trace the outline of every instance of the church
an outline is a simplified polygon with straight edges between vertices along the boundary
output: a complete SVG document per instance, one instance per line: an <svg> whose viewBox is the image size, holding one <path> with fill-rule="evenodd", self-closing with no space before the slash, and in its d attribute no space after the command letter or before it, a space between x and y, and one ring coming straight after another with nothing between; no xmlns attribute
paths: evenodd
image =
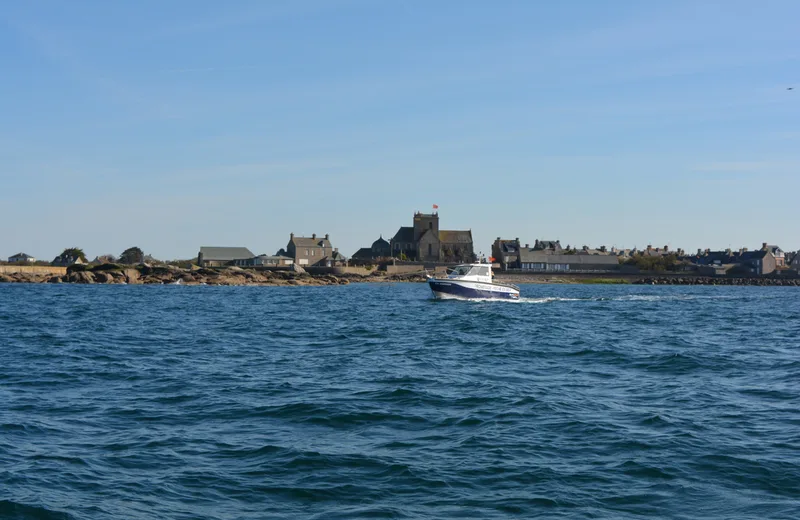
<svg viewBox="0 0 800 520"><path fill-rule="evenodd" d="M438 210L428 214L417 212L413 215L413 227L401 227L390 241L391 254L395 259L424 262L457 263L475 262L475 257L471 230L440 230Z"/></svg>

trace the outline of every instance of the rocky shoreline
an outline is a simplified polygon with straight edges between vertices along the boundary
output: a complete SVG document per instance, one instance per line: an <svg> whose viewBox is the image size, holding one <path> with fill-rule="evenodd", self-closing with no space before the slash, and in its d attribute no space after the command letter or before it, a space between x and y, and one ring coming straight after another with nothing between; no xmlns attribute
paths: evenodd
<svg viewBox="0 0 800 520"><path fill-rule="evenodd" d="M654 277L650 278L642 278L631 283L635 284L656 285L690 285L713 286L800 286L800 279L760 278L722 278L700 277Z"/></svg>
<svg viewBox="0 0 800 520"><path fill-rule="evenodd" d="M276 271L244 269L237 267L214 269L204 268L186 269L170 266L155 266L141 265L133 267L114 266L97 266L91 269L68 269L67 274L60 276L50 274L30 273L20 273L0 274L0 283L53 283L98 284L197 285L232 286L317 286L346 285L352 282L420 282L425 280L424 276L418 274L404 275L387 275L377 272L367 276L349 274L345 275L316 275L288 270Z"/></svg>

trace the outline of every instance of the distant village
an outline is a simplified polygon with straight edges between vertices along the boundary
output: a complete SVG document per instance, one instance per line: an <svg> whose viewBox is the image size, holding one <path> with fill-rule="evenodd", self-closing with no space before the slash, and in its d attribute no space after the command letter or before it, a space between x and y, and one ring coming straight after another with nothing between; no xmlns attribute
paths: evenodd
<svg viewBox="0 0 800 520"><path fill-rule="evenodd" d="M721 251L701 250L689 253L681 249L648 246L642 249L631 249L562 245L560 240L535 239L531 242L523 242L518 238L497 238L491 246L491 260L498 269L511 273L587 273L675 271L707 276L797 276L800 271L800 254L784 251L779 245L762 243L760 247ZM261 268L320 268L405 266L405 270L426 268L478 261L471 230L441 230L439 214L436 208L430 213L414 212L411 226L400 226L394 236L388 240L380 236L369 245L358 249L348 258L336 248L330 235L298 236L290 232L287 245L272 255L265 254L257 255L246 247L200 246L196 259L181 261L201 267L220 267L229 266ZM50 262L43 262L22 252L8 258L8 264L67 266L84 263L135 263L158 262L137 248L129 248L117 258L110 255L99 256L90 262L80 249L69 248Z"/></svg>

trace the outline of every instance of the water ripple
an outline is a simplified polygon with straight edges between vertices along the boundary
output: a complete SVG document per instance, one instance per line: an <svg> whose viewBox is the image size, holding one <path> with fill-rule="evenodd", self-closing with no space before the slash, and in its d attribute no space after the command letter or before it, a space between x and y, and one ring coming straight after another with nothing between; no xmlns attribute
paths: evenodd
<svg viewBox="0 0 800 520"><path fill-rule="evenodd" d="M800 343L800 301L784 288L730 287L524 286L520 302L432 302L424 285L354 285L338 287L188 287L0 285L0 403L0 518L24 519L489 518L528 517L559 518L795 518L800 507Z"/></svg>

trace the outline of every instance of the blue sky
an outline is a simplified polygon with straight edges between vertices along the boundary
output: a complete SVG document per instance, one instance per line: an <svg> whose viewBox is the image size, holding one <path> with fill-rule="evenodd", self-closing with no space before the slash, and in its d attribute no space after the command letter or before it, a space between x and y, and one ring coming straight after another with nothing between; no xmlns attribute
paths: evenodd
<svg viewBox="0 0 800 520"><path fill-rule="evenodd" d="M792 251L800 247L795 215L800 177L800 3L791 0L741 1L414 1L139 1L41 1L6 3L0 10L0 216L0 258L22 251L48 260L68 246L80 246L92 257L137 245L160 259L193 257L201 245L243 245L258 253L272 253L286 244L289 234L328 234L345 255L410 223L414 212L439 204L442 229L472 229L477 249L486 252L495 236L556 239L575 245L706 247L758 247L764 240Z"/></svg>

